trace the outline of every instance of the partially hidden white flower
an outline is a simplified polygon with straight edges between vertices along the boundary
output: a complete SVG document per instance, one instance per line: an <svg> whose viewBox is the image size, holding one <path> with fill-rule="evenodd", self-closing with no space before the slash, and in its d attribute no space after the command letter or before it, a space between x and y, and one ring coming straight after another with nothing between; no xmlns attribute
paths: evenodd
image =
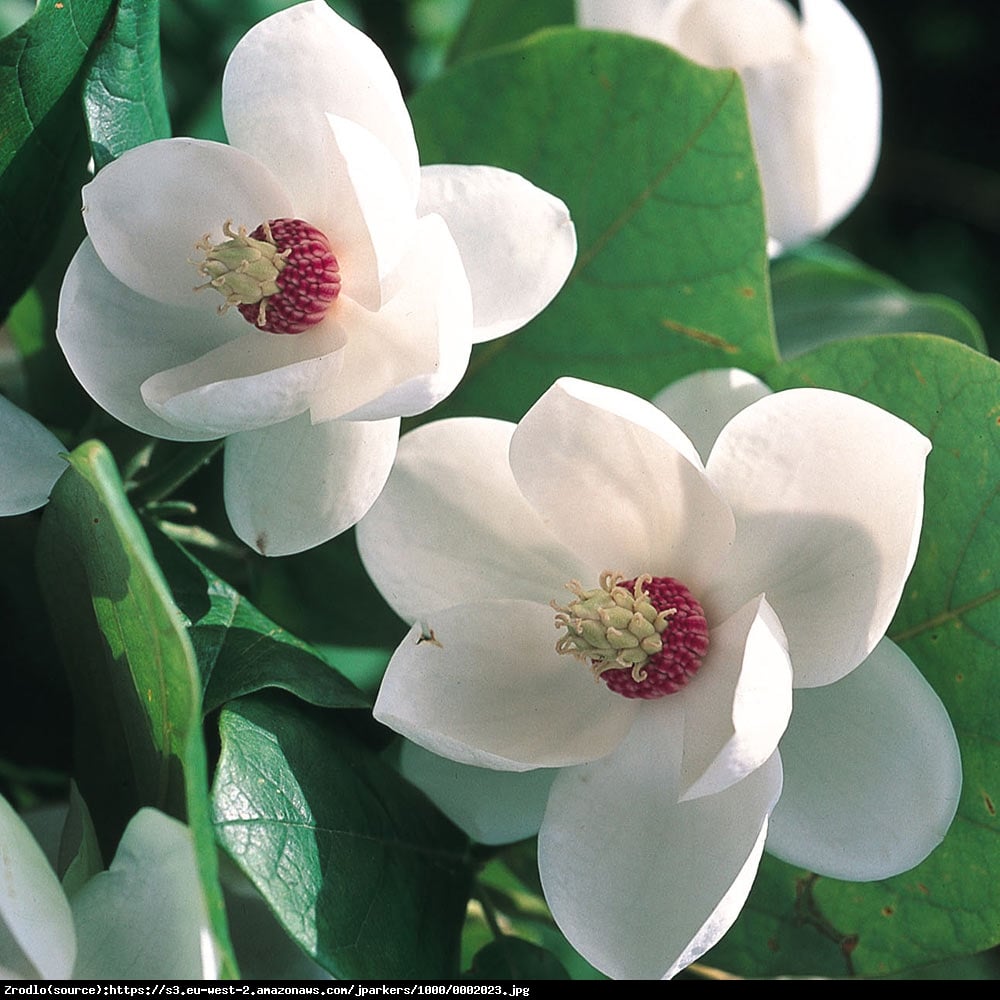
<svg viewBox="0 0 1000 1000"><path fill-rule="evenodd" d="M763 189L771 255L826 232L849 213L870 186L879 154L881 129L881 86L877 63L865 34L839 0L800 0L801 19L786 0L577 0L577 18L582 26L626 32L653 39L708 67L737 69L745 89L751 130Z"/></svg>
<svg viewBox="0 0 1000 1000"><path fill-rule="evenodd" d="M60 298L58 337L71 368L88 392L117 419L147 434L180 441L225 437L225 502L234 529L244 541L270 556L291 553L318 544L354 524L382 488L395 454L400 417L424 412L452 391L466 370L472 343L511 333L539 312L560 289L575 259L575 232L564 203L515 174L491 166L420 166L413 128L396 80L378 46L317 0L274 14L251 29L236 46L224 72L222 105L229 145L191 139L161 140L133 149L102 169L84 191L85 241L69 267Z"/></svg>
<svg viewBox="0 0 1000 1000"><path fill-rule="evenodd" d="M10 516L28 512L44 505L55 483L68 465L61 455L66 450L58 439L38 421L0 394L0 516Z"/></svg>
<svg viewBox="0 0 1000 1000"><path fill-rule="evenodd" d="M955 735L942 704L912 663L884 636L912 567L922 520L926 438L896 416L848 395L813 388L773 393L746 373L715 371L680 381L652 404L615 389L563 378L517 424L472 418L438 421L406 434L385 491L357 530L362 559L382 594L414 626L389 663L374 715L420 747L404 746L403 768L475 837L494 844L539 832L538 861L545 897L566 938L597 968L617 978L669 977L703 953L733 922L746 899L764 848L811 871L851 880L881 879L913 867L944 837L957 806L962 774Z"/></svg>
<svg viewBox="0 0 1000 1000"><path fill-rule="evenodd" d="M143 808L129 821L108 871L93 871L95 848L86 844L87 834L77 830L82 841L74 846L75 858L61 883L28 826L4 799L0 798L0 829L4 874L0 884L0 979L216 979L219 967L199 877L191 833L183 824L152 808Z"/></svg>

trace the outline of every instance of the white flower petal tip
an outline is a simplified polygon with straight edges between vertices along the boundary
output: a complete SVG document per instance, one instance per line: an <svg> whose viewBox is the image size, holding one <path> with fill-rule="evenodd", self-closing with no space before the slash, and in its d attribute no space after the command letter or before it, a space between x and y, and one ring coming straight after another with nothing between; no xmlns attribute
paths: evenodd
<svg viewBox="0 0 1000 1000"><path fill-rule="evenodd" d="M770 255L826 233L854 207L869 187L879 158L881 132L881 86L877 64L867 37L840 0L802 0L800 20L787 0L650 0L614 5L597 0L577 0L577 20L584 26L627 32L656 40L705 65L734 68L742 78L764 196Z"/></svg>
<svg viewBox="0 0 1000 1000"><path fill-rule="evenodd" d="M540 828L552 783L558 770L542 769L520 772L500 771L464 765L432 753L405 739L399 749L399 771L413 784L426 794L445 815L475 841L488 845L508 844L534 836Z"/></svg>
<svg viewBox="0 0 1000 1000"><path fill-rule="evenodd" d="M615 977L669 977L710 947L736 918L749 890L782 781L780 752L795 751L795 713L814 692L792 698L793 681L847 700L848 712L865 701L835 679L851 672L882 637L913 561L921 520L926 438L897 418L859 399L821 390L770 391L743 373L724 372L677 389L669 402L677 424L651 404L615 389L561 378L516 425L463 417L424 426L404 437L384 491L357 531L362 560L385 598L416 624L388 666L375 708L375 717L426 750L458 762L454 770L439 763L426 788L465 828L500 837L469 764L507 773L512 788L535 768L557 768L539 835L539 865L546 897L559 926L590 963ZM680 427L707 420L720 429L705 465ZM909 678L890 671L879 677L890 701L899 682L904 703ZM824 777L815 785L805 753L802 776L820 806ZM955 805L950 797L932 825L940 836L942 815ZM866 848L856 842L842 851L849 859Z"/></svg>
<svg viewBox="0 0 1000 1000"><path fill-rule="evenodd" d="M553 786L538 842L539 866L545 897L561 930L580 953L605 974L617 979L654 979L671 977L714 945L736 919L749 893L761 858L768 815L781 790L781 768L777 755L743 781L722 793L679 804L676 799L681 740L669 736L682 713L665 700L641 715L625 742L607 759L560 772Z"/></svg>
<svg viewBox="0 0 1000 1000"><path fill-rule="evenodd" d="M386 482L396 451L399 433L399 419L366 422L334 421L313 425L306 413L280 424L231 436L226 443L224 487L227 511L234 531L243 541L262 555L277 556L291 555L315 547L353 526L369 509Z"/></svg>
<svg viewBox="0 0 1000 1000"><path fill-rule="evenodd" d="M144 808L129 821L109 869L88 881L71 900L80 946L75 975L80 978L167 979L215 979L219 971L191 833L185 825L152 808Z"/></svg>
<svg viewBox="0 0 1000 1000"><path fill-rule="evenodd" d="M119 420L151 436L186 442L259 433L279 439L290 422L378 424L425 412L453 392L467 369L473 341L513 332L546 306L561 286L575 258L575 233L563 203L514 174L488 167L433 168L424 184L412 125L397 80L378 46L319 0L278 11L248 31L226 63L222 112L231 145L184 138L155 141L129 151L102 169L83 192L88 237L68 269L60 298L58 340L76 377L95 400ZM298 551L349 527L369 508L386 476L390 434L351 427L329 432L325 444L309 444L283 490L269 487L260 502L243 498L242 484L268 481L269 469L243 471L237 464L273 455L273 447L239 442L227 460L227 507L240 538L271 554ZM300 501L305 484L319 485L324 501L313 511ZM350 459L343 468L311 469L305 462L318 456Z"/></svg>
<svg viewBox="0 0 1000 1000"><path fill-rule="evenodd" d="M710 598L731 611L755 594L765 593L786 632L798 687L822 686L845 676L869 654L889 626L915 558L922 522L925 467L931 443L909 424L874 405L846 394L817 389L795 389L767 396L739 412L721 432L707 462L708 473L730 503L740 527L726 580L720 579Z"/></svg>
<svg viewBox="0 0 1000 1000"><path fill-rule="evenodd" d="M706 475L694 446L672 421L651 404L623 391L570 378L559 379L526 414L512 437L509 463L520 491L567 548L592 568L584 582L591 587L602 570L618 571L628 578L644 572L675 577L697 592L721 562L732 543L734 528L730 509Z"/></svg>
<svg viewBox="0 0 1000 1000"><path fill-rule="evenodd" d="M685 741L680 802L721 791L752 773L774 754L792 712L792 670L784 634L779 619L762 596L752 601L712 632L709 652L698 675L681 694L685 707ZM731 713L720 712L720 705L731 704Z"/></svg>
<svg viewBox="0 0 1000 1000"><path fill-rule="evenodd" d="M902 873L921 863L944 838L955 815L962 786L962 768L958 744L951 721L939 698L907 656L889 640L882 640L865 663L844 679L827 687L796 692L792 721L781 743L786 779L785 792L773 815L767 850L783 860L825 876L856 881L880 880Z"/></svg>
<svg viewBox="0 0 1000 1000"><path fill-rule="evenodd" d="M577 250L576 231L565 203L514 173L496 167L441 165L422 168L419 214L437 213L444 218L458 245L472 288L474 316L474 342L486 341L517 330L545 308L563 286L575 262Z"/></svg>
<svg viewBox="0 0 1000 1000"><path fill-rule="evenodd" d="M87 849L81 844L61 884L23 820L0 797L0 839L4 846L5 876L0 894L0 916L7 938L0 942L0 969L15 978L74 979L215 979L219 973L219 956L210 926L191 831L184 825L154 809L140 809L127 826L109 870L71 874ZM71 838L72 809L63 834L64 847ZM82 823L90 825L84 805Z"/></svg>
<svg viewBox="0 0 1000 1000"><path fill-rule="evenodd" d="M69 979L76 959L77 943L70 905L48 860L22 819L4 799L0 796L0 841L3 845L4 877L0 885L0 922L5 932L3 954L0 963L11 971L15 977Z"/></svg>
<svg viewBox="0 0 1000 1000"><path fill-rule="evenodd" d="M0 516L10 516L25 513L43 506L56 482L68 466L61 456L66 450L59 440L40 423L4 397L0 396L0 464L4 470L0 482Z"/></svg>

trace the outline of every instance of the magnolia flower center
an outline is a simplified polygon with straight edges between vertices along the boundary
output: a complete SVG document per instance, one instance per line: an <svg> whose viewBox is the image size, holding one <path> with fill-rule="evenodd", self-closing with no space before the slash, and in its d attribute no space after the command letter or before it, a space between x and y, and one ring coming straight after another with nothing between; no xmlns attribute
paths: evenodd
<svg viewBox="0 0 1000 1000"><path fill-rule="evenodd" d="M600 587L587 591L575 579L566 586L577 598L564 607L553 601L556 627L567 631L556 643L556 651L590 663L594 676L603 680L610 689L626 697L652 699L678 691L687 684L699 668L709 646L708 626L702 607L685 585L670 577L656 577L646 574L625 582L622 574L605 571L599 576Z"/></svg>
<svg viewBox="0 0 1000 1000"><path fill-rule="evenodd" d="M215 245L207 234L194 246L205 254L205 260L193 262L208 281L195 289L213 288L225 298L219 313L234 305L247 321L268 332L280 334L298 334L318 324L339 293L341 285L339 264L324 233L301 219L277 219L262 223L250 234L243 225L234 233L230 219L222 226L227 242Z"/></svg>

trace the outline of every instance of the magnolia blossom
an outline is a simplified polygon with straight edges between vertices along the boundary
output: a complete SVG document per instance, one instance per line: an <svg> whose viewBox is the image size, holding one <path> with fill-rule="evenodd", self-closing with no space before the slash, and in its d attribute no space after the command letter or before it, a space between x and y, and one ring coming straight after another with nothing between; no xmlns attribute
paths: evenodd
<svg viewBox="0 0 1000 1000"><path fill-rule="evenodd" d="M60 456L65 450L60 441L39 422L4 397L0 395L0 516L10 516L28 512L45 504L55 483L67 466Z"/></svg>
<svg viewBox="0 0 1000 1000"><path fill-rule="evenodd" d="M554 917L572 944L595 966L615 978L669 977L712 946L732 923L746 899L765 844L786 860L840 879L884 878L915 866L942 839L955 812L961 777L956 738L940 701L909 660L884 637L913 563L921 524L927 440L909 425L869 403L835 392L804 388L775 394L743 372L710 372L671 388L653 405L621 391L572 379L560 379L517 424L467 417L428 424L405 436L386 489L357 530L363 561L383 595L414 626L390 662L375 706L376 717L421 747L404 749L403 767L482 840L498 842L537 833L542 886ZM486 783L481 768L504 772Z"/></svg>
<svg viewBox="0 0 1000 1000"><path fill-rule="evenodd" d="M152 808L141 809L128 824L108 871L95 870L91 860L96 850L85 834L73 849L73 860L61 883L38 842L9 804L0 797L0 842L3 846L4 877L0 884L0 979L215 979L219 969L198 872L191 833L184 825Z"/></svg>
<svg viewBox="0 0 1000 1000"><path fill-rule="evenodd" d="M251 29L231 54L223 79L223 117L230 145L185 138L153 142L129 151L102 169L82 193L88 237L69 266L60 298L58 338L76 376L94 399L121 421L152 436L182 441L225 437L225 504L236 534L260 551L273 556L306 549L348 528L367 510L384 483L395 455L400 417L424 412L452 391L465 372L472 343L511 333L544 308L564 282L575 257L575 232L564 204L516 174L486 166L420 166L413 131L396 79L378 47L318 0L279 12Z"/></svg>
<svg viewBox="0 0 1000 1000"><path fill-rule="evenodd" d="M583 26L622 31L653 39L708 67L737 69L743 83L763 191L771 254L828 231L855 206L870 185L879 154L881 121L881 85L876 61L865 34L839 0L800 0L801 20L787 0L577 0L578 20Z"/></svg>

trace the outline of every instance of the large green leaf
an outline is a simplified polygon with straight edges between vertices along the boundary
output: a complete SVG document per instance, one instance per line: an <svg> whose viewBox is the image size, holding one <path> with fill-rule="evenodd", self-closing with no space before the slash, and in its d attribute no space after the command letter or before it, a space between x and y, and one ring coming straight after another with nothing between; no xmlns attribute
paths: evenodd
<svg viewBox="0 0 1000 1000"><path fill-rule="evenodd" d="M59 229L68 207L77 199L88 156L84 123L78 102L85 63L114 4L111 0L62 0L58 3L44 2L25 24L0 41L0 198L0 230L3 234L5 272L0 291L0 318L22 294L53 246L53 235Z"/></svg>
<svg viewBox="0 0 1000 1000"><path fill-rule="evenodd" d="M799 385L816 385L850 392L895 412L927 435L934 445L927 466L924 528L916 563L889 634L919 666L947 706L961 746L964 782L958 814L944 842L923 864L904 874L882 882L855 884L814 877L766 858L744 915L705 962L747 974L814 973L829 975L915 973L930 963L979 951L1000 942L1000 821L996 815L1000 794L1000 570L1000 364L953 341L926 336L891 336L833 343L768 372L768 381L776 389Z"/></svg>
<svg viewBox="0 0 1000 1000"><path fill-rule="evenodd" d="M233 701L220 715L222 747L213 793L218 839L262 894L286 929L308 954L339 978L450 978L458 975L458 943L471 881L469 842L371 750L352 739L339 722L339 713L321 713L276 692Z"/></svg>
<svg viewBox="0 0 1000 1000"><path fill-rule="evenodd" d="M152 555L142 527L128 503L111 456L102 444L91 440L69 455L70 466L55 486L39 532L37 560L42 589L73 693L77 782L93 817L105 858L112 857L125 826L140 806L153 806L191 825L207 899L228 968L232 970L207 797L207 764L200 724L199 688L194 655L176 607Z"/></svg>
<svg viewBox="0 0 1000 1000"><path fill-rule="evenodd" d="M119 0L113 28L101 44L85 81L83 96L95 165L99 169L126 150L138 145L170 135L170 125L160 69L159 36L159 0Z"/></svg>
<svg viewBox="0 0 1000 1000"><path fill-rule="evenodd" d="M965 308L944 296L915 293L888 276L873 270L845 255L834 254L818 247L799 254L782 258L772 265L771 284L775 322L780 352L784 358L796 357L828 341L892 333L929 333L953 338L986 353L986 342L979 324Z"/></svg>
<svg viewBox="0 0 1000 1000"><path fill-rule="evenodd" d="M518 419L557 377L568 374L608 383L648 396L682 374L708 367L736 365L757 370L776 360L770 314L761 198L740 83L734 72L705 69L656 44L637 38L571 29L551 29L517 46L462 64L419 91L410 105L424 162L486 163L517 171L568 202L577 230L580 254L566 285L554 302L522 331L478 347L463 385L434 414L464 412Z"/></svg>
<svg viewBox="0 0 1000 1000"><path fill-rule="evenodd" d="M233 699L269 687L282 688L315 705L333 708L370 708L371 701L326 662L315 650L270 620L235 589L175 543L159 534L153 536L154 549L186 624L200 670L203 689L203 711L207 713Z"/></svg>

